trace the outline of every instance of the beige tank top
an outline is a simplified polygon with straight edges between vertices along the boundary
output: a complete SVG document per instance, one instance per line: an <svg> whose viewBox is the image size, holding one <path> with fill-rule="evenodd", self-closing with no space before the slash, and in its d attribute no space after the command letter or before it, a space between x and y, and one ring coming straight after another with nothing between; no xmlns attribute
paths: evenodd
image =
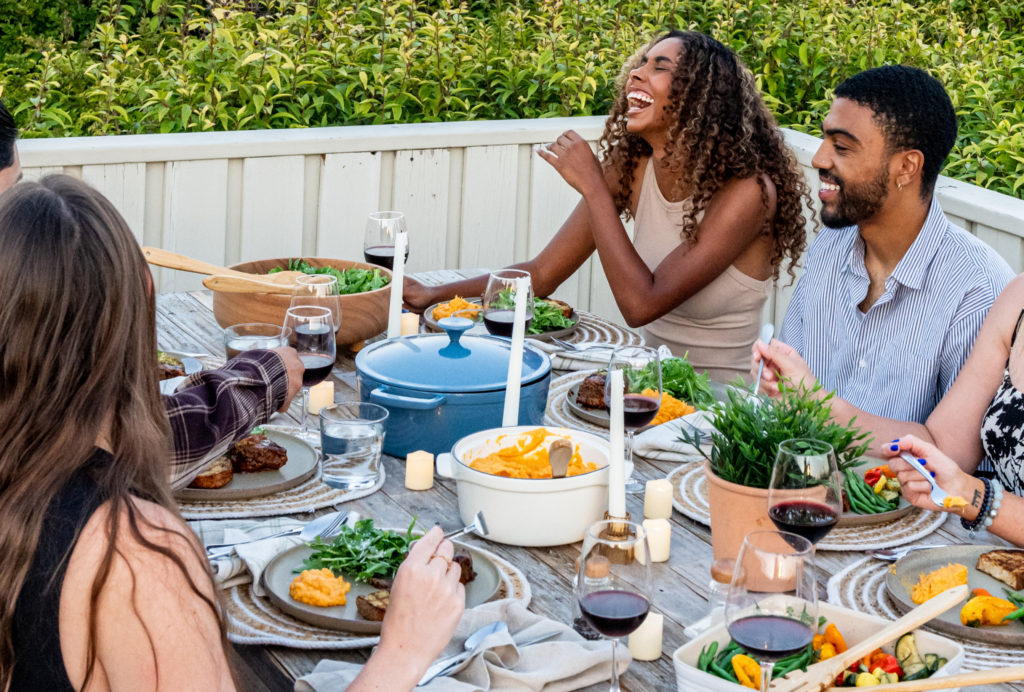
<svg viewBox="0 0 1024 692"><path fill-rule="evenodd" d="M697 372L707 372L711 380L728 383L739 376L749 381L751 348L759 333L762 309L773 286L773 279L762 281L751 278L731 264L724 273L675 309L645 326L644 335L648 346L656 347L664 344L678 357L686 356ZM634 222L634 247L652 272L681 242L681 219L684 208L692 205L692 198L676 203L666 201L657 184L652 157L648 160Z"/></svg>

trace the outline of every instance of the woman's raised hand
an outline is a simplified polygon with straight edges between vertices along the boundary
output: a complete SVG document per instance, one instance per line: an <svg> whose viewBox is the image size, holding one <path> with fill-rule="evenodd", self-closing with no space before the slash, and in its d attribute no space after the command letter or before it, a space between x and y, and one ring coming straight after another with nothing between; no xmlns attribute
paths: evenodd
<svg viewBox="0 0 1024 692"><path fill-rule="evenodd" d="M937 449L934 445L925 442L912 435L884 444L881 449L881 457L887 460L890 469L896 473L901 486L901 491L905 499L915 506L932 511L952 511L934 504L929 497L933 487L923 476L908 463L901 458L901 453L907 453L918 459L931 474L939 486L950 495L964 497L970 504L974 499L972 490L967 487L969 478L955 462Z"/></svg>
<svg viewBox="0 0 1024 692"><path fill-rule="evenodd" d="M408 276L405 276L403 282L403 299L404 307L414 313L421 314L424 310L435 302L431 288L423 284Z"/></svg>
<svg viewBox="0 0 1024 692"><path fill-rule="evenodd" d="M780 395L779 387L780 381L786 381L788 386L799 389L802 384L809 391L814 386L815 378L809 367L797 351L787 344L774 339L768 345L759 340L755 341L752 347L752 359L751 378L756 378L760 362L764 359L765 365L761 377L760 389L775 398Z"/></svg>
<svg viewBox="0 0 1024 692"><path fill-rule="evenodd" d="M538 155L553 166L568 184L585 197L591 193L602 188L607 190L601 165L587 141L570 129L564 133L552 144L536 149Z"/></svg>

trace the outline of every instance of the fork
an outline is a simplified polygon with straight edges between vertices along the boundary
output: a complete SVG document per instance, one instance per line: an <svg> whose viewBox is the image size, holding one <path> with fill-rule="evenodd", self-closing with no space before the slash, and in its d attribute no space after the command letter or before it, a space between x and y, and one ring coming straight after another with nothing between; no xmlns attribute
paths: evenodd
<svg viewBox="0 0 1024 692"><path fill-rule="evenodd" d="M236 546L303 533L306 526L291 529L250 541L231 544L212 545L207 548L207 558L213 560L229 555L235 550ZM352 512L338 512L333 521L322 531L317 534L325 538L331 538L347 520L351 516Z"/></svg>
<svg viewBox="0 0 1024 692"><path fill-rule="evenodd" d="M949 496L945 491L941 489L930 473L920 463L917 459L904 451L900 456L923 476L932 486L930 497L933 503L939 507L945 507L944 503Z"/></svg>
<svg viewBox="0 0 1024 692"><path fill-rule="evenodd" d="M603 349L612 349L613 347L607 344L591 343L587 343L575 344L553 337L551 341L567 351L581 352L590 350Z"/></svg>

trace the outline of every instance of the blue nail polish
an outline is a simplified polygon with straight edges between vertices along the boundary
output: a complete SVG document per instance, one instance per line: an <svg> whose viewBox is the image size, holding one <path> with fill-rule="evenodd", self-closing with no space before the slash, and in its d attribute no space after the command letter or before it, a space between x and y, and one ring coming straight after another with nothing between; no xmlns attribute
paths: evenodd
<svg viewBox="0 0 1024 692"><path fill-rule="evenodd" d="M928 462L924 459L918 459L919 463L923 464L921 465L926 465L927 463Z"/></svg>
<svg viewBox="0 0 1024 692"><path fill-rule="evenodd" d="M899 449L898 445L892 445L891 447L891 451L899 451Z"/></svg>
<svg viewBox="0 0 1024 692"><path fill-rule="evenodd" d="M895 443L899 442L899 438L898 438L896 439L895 439L890 442Z"/></svg>
<svg viewBox="0 0 1024 692"><path fill-rule="evenodd" d="M930 475L934 478L936 475L936 473L932 471L931 470Z"/></svg>

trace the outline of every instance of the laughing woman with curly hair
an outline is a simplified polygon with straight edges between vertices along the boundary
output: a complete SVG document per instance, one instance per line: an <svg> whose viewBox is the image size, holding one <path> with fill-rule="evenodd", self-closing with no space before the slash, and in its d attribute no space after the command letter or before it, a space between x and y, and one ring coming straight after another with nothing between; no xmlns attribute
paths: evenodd
<svg viewBox="0 0 1024 692"><path fill-rule="evenodd" d="M802 201L811 204L807 187L779 129L759 95L752 74L727 46L697 32L671 31L655 39L625 65L622 83L600 141L601 161L577 133L568 131L539 153L583 198L557 234L537 257L514 267L530 271L537 296L549 295L597 250L621 314L631 327L643 326L648 345L667 345L677 357L687 354L695 368L722 382L749 375L749 351L758 335L761 311L785 259L793 265L805 247L806 237ZM407 279L404 299L415 310L458 295L480 295L487 277L477 278L430 288ZM634 240L628 236L622 220L634 219Z"/></svg>

